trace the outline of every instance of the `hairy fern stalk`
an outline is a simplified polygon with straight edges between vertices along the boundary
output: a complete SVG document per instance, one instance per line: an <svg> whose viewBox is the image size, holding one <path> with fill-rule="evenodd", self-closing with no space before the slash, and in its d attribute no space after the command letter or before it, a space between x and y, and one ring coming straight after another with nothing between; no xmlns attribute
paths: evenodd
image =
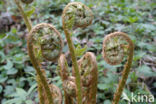
<svg viewBox="0 0 156 104"><path fill-rule="evenodd" d="M60 91L55 89L56 90L52 90L57 87L53 85L49 85L47 81L45 76L41 70L42 68L40 64L40 63L43 59L43 58L50 61L54 61L58 59L61 53L63 45L62 40L60 34L55 28L55 27L49 24L45 23L41 23L33 27L28 36L27 41L28 51L31 61L33 65L36 70L37 74L37 80L39 88L38 88L40 100L41 104L44 102L44 104L61 104L62 101ZM57 89L59 89L58 87ZM60 100L57 100L58 99Z"/></svg>
<svg viewBox="0 0 156 104"><path fill-rule="evenodd" d="M33 27L30 20L25 13L21 5L19 0L14 0L24 20L29 32L27 39L28 54L33 65L37 73L36 78L38 86L39 104L62 104L63 102L66 104L96 104L97 83L98 81L98 73L96 57L93 52L87 52L78 60L75 52L75 48L73 44L71 36L72 36L73 32L72 33L73 28L85 28L91 24L93 19L93 14L91 10L85 5L80 2L71 2L64 8L62 16L62 21L63 27L68 45L71 57L72 63L72 74L69 68L68 63L66 59L66 56L62 53L63 43L61 36L59 32L53 25L46 23L42 23L37 25ZM119 83L116 93L114 94L114 98L112 104L118 104L129 74L132 62L133 56L134 47L133 43L126 33L119 32L115 32L106 36L103 41L103 47L102 52L104 60L109 64L114 65L120 64L125 56L128 56L127 61L124 67L122 77ZM41 63L42 61L46 60L54 62L58 62L58 72L61 78L64 94L64 98L62 98L62 94L59 88L53 84L49 84L46 76L45 69L42 69ZM33 0L22 0L20 1L26 4L29 4L33 2Z"/></svg>
<svg viewBox="0 0 156 104"><path fill-rule="evenodd" d="M73 67L75 72L75 76L76 90L77 104L82 104L82 85L81 78L79 70L79 67L77 62L77 58L75 52L75 48L72 41L71 36L73 27L81 27L85 28L86 27L92 23L93 15L91 10L85 5L79 2L73 2L71 3L70 3L65 7L63 11L62 18L63 30L64 30L68 45L71 57L73 63Z"/></svg>
<svg viewBox="0 0 156 104"><path fill-rule="evenodd" d="M128 75L130 71L131 66L133 58L133 56L134 46L132 41L128 36L128 35L122 32L115 32L113 33L112 33L106 36L103 42L103 56L106 62L112 65L116 65L121 63L123 59L124 55L128 55L127 63L125 65L122 73L122 77L119 83L116 93L114 95L113 104L118 104L122 93L128 77Z"/></svg>

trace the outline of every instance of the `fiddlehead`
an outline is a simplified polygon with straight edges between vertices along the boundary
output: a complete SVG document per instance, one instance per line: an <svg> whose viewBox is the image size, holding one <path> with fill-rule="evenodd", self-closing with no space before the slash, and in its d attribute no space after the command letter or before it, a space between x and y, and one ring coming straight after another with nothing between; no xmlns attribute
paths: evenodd
<svg viewBox="0 0 156 104"><path fill-rule="evenodd" d="M73 104L73 99L76 95L76 91L75 78L71 76L70 76L68 68L68 63L67 62L64 54L62 54L59 59L58 61L59 67L59 74L61 78L63 83L63 87L65 99L65 104Z"/></svg>
<svg viewBox="0 0 156 104"><path fill-rule="evenodd" d="M133 56L134 47L133 43L130 38L129 38L127 34L120 32L116 32L112 33L106 36L103 42L103 56L106 62L112 65L116 65L121 63L124 56L126 55L128 56L127 63L125 64L121 80L120 81L116 92L114 96L113 103L114 104L118 104L119 101L123 90L126 83L127 77L128 79L128 74L129 74L132 62Z"/></svg>
<svg viewBox="0 0 156 104"><path fill-rule="evenodd" d="M63 27L66 37L68 45L70 51L71 59L72 57L73 66L75 71L75 75L76 79L75 79L77 91L76 94L77 92L77 100L78 104L82 104L82 97L81 80L79 70L76 57L75 50L71 37L72 32L71 31L74 26L77 27L85 27L91 24L93 17L92 12L88 7L83 4L79 2L71 2L73 3L69 3L64 9L62 16L62 21Z"/></svg>
<svg viewBox="0 0 156 104"><path fill-rule="evenodd" d="M78 64L80 68L79 71L80 69L81 81L82 79L83 93L84 91L83 98L83 104L96 104L96 100L97 84L98 75L97 68L97 64L95 55L91 52L87 52L78 62ZM74 75L74 71L73 69L73 73Z"/></svg>
<svg viewBox="0 0 156 104"><path fill-rule="evenodd" d="M32 63L34 67L36 70L38 76L41 82L48 100L48 104L53 104L54 102L53 95L52 97L51 92L53 92L52 88L51 90L50 88L46 80L46 79L41 71L41 67L40 62L42 59L43 58L52 61L54 61L59 57L62 50L62 46L63 46L62 40L60 36L60 33L51 25L46 23L43 23L36 25L30 32L27 39L28 52Z"/></svg>
<svg viewBox="0 0 156 104"><path fill-rule="evenodd" d="M71 2L73 3L69 3L65 8L63 14L63 18L62 16L63 20L63 26L64 26L68 29L70 29L75 26L78 27L86 27L92 23L93 18L93 14L91 10L86 6L80 2Z"/></svg>
<svg viewBox="0 0 156 104"><path fill-rule="evenodd" d="M34 45L33 49L34 47L35 55L34 53L35 57L36 57L41 60L44 58L47 60L52 61L56 61L56 59L58 59L62 51L63 44L60 34L52 25L44 23L40 23L42 24L39 24L33 28L29 35L28 40L29 41L31 41ZM30 37L32 38L29 38Z"/></svg>

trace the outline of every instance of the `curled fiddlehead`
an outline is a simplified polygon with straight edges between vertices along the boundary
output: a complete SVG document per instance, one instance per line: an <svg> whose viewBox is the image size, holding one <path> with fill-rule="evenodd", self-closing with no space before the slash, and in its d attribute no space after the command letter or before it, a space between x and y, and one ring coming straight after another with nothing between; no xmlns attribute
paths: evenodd
<svg viewBox="0 0 156 104"><path fill-rule="evenodd" d="M82 104L95 104L96 102L97 83L97 75L98 77L97 69L97 65L96 58L94 54L90 52L87 52L78 62L80 74L81 75L82 87L83 94L82 99ZM76 104L75 99L76 101L76 92L75 77L75 71L73 67L73 76L70 76L68 68L68 65L65 56L62 54L59 59L59 71L61 78L63 82L63 87L65 94L65 104Z"/></svg>
<svg viewBox="0 0 156 104"><path fill-rule="evenodd" d="M76 96L76 91L75 78L71 76L70 75L68 67L68 63L67 62L64 54L62 54L59 59L58 61L59 67L59 74L61 77L63 83L63 87L65 99L65 104L73 104L75 96Z"/></svg>
<svg viewBox="0 0 156 104"><path fill-rule="evenodd" d="M113 104L118 104L119 101L123 90L126 83L127 77L128 79L128 74L129 74L132 62L133 56L134 46L132 41L128 36L127 34L120 32L115 32L113 33L112 33L108 35L104 38L103 45L103 51L102 53L104 58L106 62L112 65L116 65L121 63L123 59L123 57L127 55L128 56L127 61L127 63L125 64L121 80L120 80L116 93L114 95Z"/></svg>
<svg viewBox="0 0 156 104"><path fill-rule="evenodd" d="M28 41L31 42L32 42L33 45L34 43L34 50L35 54L34 54L36 58L41 59L45 58L47 60L52 61L56 61L59 57L62 51L63 44L60 34L54 27L54 26L51 25L46 23L41 23L34 27L30 33L28 39L29 37ZM32 38L29 38L30 37Z"/></svg>
<svg viewBox="0 0 156 104"><path fill-rule="evenodd" d="M65 8L63 14L63 26L64 26L69 29L70 29L75 26L78 27L86 27L92 23L93 18L93 14L91 10L86 6L80 2L71 2L73 3L69 3Z"/></svg>
<svg viewBox="0 0 156 104"><path fill-rule="evenodd" d="M36 71L41 83L42 83L42 87L43 87L45 91L44 91L47 97L48 103L46 104L53 104L54 102L53 96L51 95L52 89L50 89L51 87L50 88L46 80L46 79L41 71L42 68L41 67L40 62L44 59L51 60L49 61L54 61L59 57L62 50L62 46L63 46L62 40L60 36L60 33L51 25L46 23L42 23L35 26L32 29L29 34L27 40L28 51L31 61L33 65L36 70Z"/></svg>
<svg viewBox="0 0 156 104"><path fill-rule="evenodd" d="M77 102L78 104L82 104L82 95L81 80L78 66L76 57L75 50L71 37L72 32L71 32L73 27L85 27L91 24L92 22L93 16L92 12L88 7L83 4L79 2L74 2L70 3L64 8L62 16L62 21L63 27L66 37L68 45L70 52L71 57L73 64L73 65L75 72L75 76L76 80L75 78L76 85L77 91L76 89L77 97Z"/></svg>
<svg viewBox="0 0 156 104"><path fill-rule="evenodd" d="M87 52L78 62L80 72L82 84L83 90L83 104L96 104L96 100L97 84L98 75L97 68L97 64L95 55L91 52ZM73 69L73 73L74 75L74 71Z"/></svg>

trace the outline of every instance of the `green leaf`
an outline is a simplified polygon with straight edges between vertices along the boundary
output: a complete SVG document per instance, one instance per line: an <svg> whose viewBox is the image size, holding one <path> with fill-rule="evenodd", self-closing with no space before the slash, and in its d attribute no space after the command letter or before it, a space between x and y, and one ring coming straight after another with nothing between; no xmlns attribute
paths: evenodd
<svg viewBox="0 0 156 104"><path fill-rule="evenodd" d="M31 66L26 66L26 68L24 68L24 71L27 72L33 72L35 69Z"/></svg>
<svg viewBox="0 0 156 104"><path fill-rule="evenodd" d="M8 58L7 63L4 67L4 69L7 69L8 70L12 68L13 66L13 64Z"/></svg>
<svg viewBox="0 0 156 104"><path fill-rule="evenodd" d="M0 94L3 90L3 88L0 84Z"/></svg>
<svg viewBox="0 0 156 104"><path fill-rule="evenodd" d="M152 85L154 85L155 88L156 86L156 82Z"/></svg>
<svg viewBox="0 0 156 104"><path fill-rule="evenodd" d="M15 54L17 55L13 56L13 62L15 63L22 64L24 60L25 56L24 58L25 54L21 53L18 53L20 54Z"/></svg>
<svg viewBox="0 0 156 104"><path fill-rule="evenodd" d="M106 100L106 102L105 100L103 104L112 104L110 100Z"/></svg>
<svg viewBox="0 0 156 104"><path fill-rule="evenodd" d="M101 83L99 85L98 83L98 88L101 90L106 90L110 88L110 85L109 84Z"/></svg>
<svg viewBox="0 0 156 104"><path fill-rule="evenodd" d="M140 60L145 54L146 56L146 52L141 51L137 51L136 55L135 53L133 59L135 61Z"/></svg>
<svg viewBox="0 0 156 104"><path fill-rule="evenodd" d="M78 45L75 50L76 52L76 56L80 57L81 56L87 51L87 47L86 45L83 49L80 45Z"/></svg>
<svg viewBox="0 0 156 104"><path fill-rule="evenodd" d="M131 23L133 23L137 21L138 19L138 17L128 17L128 21Z"/></svg>
<svg viewBox="0 0 156 104"><path fill-rule="evenodd" d="M27 99L26 104L34 104L32 100L28 100Z"/></svg>
<svg viewBox="0 0 156 104"><path fill-rule="evenodd" d="M29 89L27 94L30 95L37 86L36 82L34 85L32 85L30 89Z"/></svg>
<svg viewBox="0 0 156 104"><path fill-rule="evenodd" d="M14 91L15 88L13 87L15 86L7 85L4 90L4 92L7 97L11 95L15 90Z"/></svg>
<svg viewBox="0 0 156 104"><path fill-rule="evenodd" d="M4 61L6 57L5 56L4 52L0 51L0 63ZM1 68L0 67L0 69L1 69Z"/></svg>
<svg viewBox="0 0 156 104"><path fill-rule="evenodd" d="M29 18L35 11L35 7L32 7L30 10L26 11L26 14Z"/></svg>
<svg viewBox="0 0 156 104"><path fill-rule="evenodd" d="M151 68L145 65L142 66L141 66L137 69L138 73L138 76L141 76L142 75L146 77L153 77L154 76L155 77L156 76L156 72L153 72Z"/></svg>
<svg viewBox="0 0 156 104"><path fill-rule="evenodd" d="M18 72L17 69L13 68L7 70L7 75L13 75L17 73Z"/></svg>
<svg viewBox="0 0 156 104"><path fill-rule="evenodd" d="M0 83L1 83L5 82L8 78L8 76L4 77L5 76L0 75Z"/></svg>
<svg viewBox="0 0 156 104"><path fill-rule="evenodd" d="M17 94L16 96L20 96L21 98L26 99L27 92L23 89L21 88L16 88Z"/></svg>
<svg viewBox="0 0 156 104"><path fill-rule="evenodd" d="M11 31L13 34L16 34L17 30L16 28L12 28Z"/></svg>
<svg viewBox="0 0 156 104"><path fill-rule="evenodd" d="M8 101L4 102L4 104L21 104L22 102L23 101L19 98L13 98L15 99L6 100Z"/></svg>
<svg viewBox="0 0 156 104"><path fill-rule="evenodd" d="M6 34L0 34L0 43L1 41L2 40L4 39L7 38L8 35Z"/></svg>

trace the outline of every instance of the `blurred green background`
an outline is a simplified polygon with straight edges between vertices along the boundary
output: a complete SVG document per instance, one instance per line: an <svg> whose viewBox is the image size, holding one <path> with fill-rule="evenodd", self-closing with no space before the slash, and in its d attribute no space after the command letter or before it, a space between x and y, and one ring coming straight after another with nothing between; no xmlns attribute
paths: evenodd
<svg viewBox="0 0 156 104"><path fill-rule="evenodd" d="M63 39L65 40L65 36L62 27L62 23L61 16L63 9L68 2L75 1L79 1L85 4L93 10L94 16L94 20L91 26L82 29L78 29L74 30L73 40L75 45L77 54L79 59L86 51L94 52L97 57L99 77L98 82L97 104L111 104L111 102L122 72L123 66L126 60L120 65L112 66L106 63L102 57L102 42L104 37L108 34L117 31L121 31L127 33L135 44L135 49L132 67L122 97L131 99L131 91L135 94L152 94L156 97L156 0L34 0L34 2L29 5L22 4L26 14L31 18L33 26L37 24L42 22L51 23L59 30ZM35 71L32 66L27 52L26 37L28 33L24 21L21 16L13 0L0 0L0 104L37 104L38 102L37 94L36 90ZM62 83L56 69L58 63L54 63L45 61L43 64L46 70L47 76L50 80L50 83L53 83L62 89ZM68 60L69 66L71 66L71 62L69 53L66 41L64 41L65 45L63 51L66 55ZM119 104L127 104L126 100L121 100ZM144 103L132 103L135 104L146 104Z"/></svg>

